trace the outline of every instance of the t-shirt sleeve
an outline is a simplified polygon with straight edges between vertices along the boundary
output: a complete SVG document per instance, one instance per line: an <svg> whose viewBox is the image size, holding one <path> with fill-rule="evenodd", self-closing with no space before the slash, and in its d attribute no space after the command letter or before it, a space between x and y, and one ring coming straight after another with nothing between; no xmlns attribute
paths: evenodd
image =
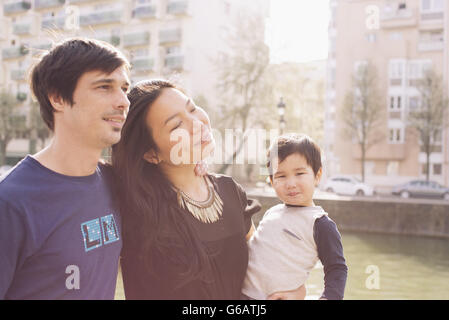
<svg viewBox="0 0 449 320"><path fill-rule="evenodd" d="M259 211L260 211L261 207L260 202L256 199L248 199L246 193L240 184L236 183L235 183L237 190L240 202L243 209L244 219L245 229L247 234L250 230L252 225L252 215L253 215Z"/></svg>
<svg viewBox="0 0 449 320"><path fill-rule="evenodd" d="M7 203L4 200L0 199L0 300L4 299L13 280L17 267L20 266L24 259L26 248L26 237L27 233L25 224L22 216Z"/></svg>
<svg viewBox="0 0 449 320"><path fill-rule="evenodd" d="M324 291L321 297L330 300L339 300L343 299L347 276L347 267L343 253L343 248L340 234L335 223L326 216L323 216L315 220L314 229L314 237L317 247L319 258L323 265L324 273Z"/></svg>

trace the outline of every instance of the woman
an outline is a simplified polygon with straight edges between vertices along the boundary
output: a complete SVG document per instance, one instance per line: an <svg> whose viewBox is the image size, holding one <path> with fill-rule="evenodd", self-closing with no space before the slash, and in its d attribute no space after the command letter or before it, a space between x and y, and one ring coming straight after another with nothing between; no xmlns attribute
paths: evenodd
<svg viewBox="0 0 449 320"><path fill-rule="evenodd" d="M251 215L261 207L255 203L248 207L245 192L230 177L215 175L197 176L194 172L195 163L188 162L179 163L179 154L174 155L173 150L180 145L178 141L171 141L170 137L179 135L185 138L180 147L181 157L193 156L200 146L201 158L207 157L213 149L213 143L208 115L172 84L166 81L159 80L140 83L129 93L131 105L127 120L122 130L121 142L113 147L112 159L114 170L118 179L120 203L123 220L123 247L121 263L126 299L239 299L247 264L247 250L245 236L252 230ZM192 142L197 137L198 143L186 143L185 132Z"/></svg>
<svg viewBox="0 0 449 320"><path fill-rule="evenodd" d="M123 246L121 263L126 299L239 299L248 261L248 254L246 242L252 231L251 215L261 208L256 201L248 201L242 188L230 177L213 174L198 176L194 174L195 163L209 156L214 146L209 118L205 112L170 82L161 80L139 82L128 95L131 104L128 116L123 128L120 142L113 147L112 162L116 178L123 222Z"/></svg>

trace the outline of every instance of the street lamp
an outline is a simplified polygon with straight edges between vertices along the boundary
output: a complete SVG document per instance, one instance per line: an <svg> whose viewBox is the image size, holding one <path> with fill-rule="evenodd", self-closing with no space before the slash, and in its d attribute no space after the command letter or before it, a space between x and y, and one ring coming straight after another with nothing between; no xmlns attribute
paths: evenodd
<svg viewBox="0 0 449 320"><path fill-rule="evenodd" d="M286 125L286 121L284 119L285 110L286 106L284 102L283 103L283 98L281 97L279 102L277 106L279 115L280 117L279 123L280 129L280 134L282 135L284 131Z"/></svg>

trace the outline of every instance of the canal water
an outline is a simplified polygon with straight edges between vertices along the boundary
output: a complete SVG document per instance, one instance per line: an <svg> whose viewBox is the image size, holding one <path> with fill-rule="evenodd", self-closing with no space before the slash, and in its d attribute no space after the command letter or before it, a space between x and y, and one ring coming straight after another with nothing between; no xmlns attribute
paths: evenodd
<svg viewBox="0 0 449 320"><path fill-rule="evenodd" d="M449 239L444 239L410 236L390 235L341 231L342 239L346 261L349 268L344 300L366 300L417 299L421 300L434 299L449 299ZM307 294L306 299L318 299L324 288L324 275L322 266L319 262L311 274L306 284ZM121 274L119 273L117 284L116 299L124 299L124 295Z"/></svg>
<svg viewBox="0 0 449 320"><path fill-rule="evenodd" d="M449 239L444 239L410 236L391 235L341 231L344 253L348 267L348 276L345 293L345 300L360 299L364 300L415 299L425 300L430 299L449 299ZM324 275L322 266L319 262L312 272L306 284L307 294L307 299L317 299L324 289Z"/></svg>

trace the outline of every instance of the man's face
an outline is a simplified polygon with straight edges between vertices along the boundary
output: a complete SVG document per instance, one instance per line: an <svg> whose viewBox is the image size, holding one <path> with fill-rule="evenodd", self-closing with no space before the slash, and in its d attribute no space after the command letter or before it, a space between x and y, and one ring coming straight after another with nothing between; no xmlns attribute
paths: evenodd
<svg viewBox="0 0 449 320"><path fill-rule="evenodd" d="M59 121L56 125L60 125L61 129L74 136L87 145L93 148L103 149L116 143L120 140L122 127L128 113L130 103L127 97L127 93L129 86L129 80L127 72L124 67L119 67L110 74L106 74L101 71L90 71L83 74L79 79L73 94L73 105L64 106L62 113L58 112L55 113L55 121L57 116Z"/></svg>

